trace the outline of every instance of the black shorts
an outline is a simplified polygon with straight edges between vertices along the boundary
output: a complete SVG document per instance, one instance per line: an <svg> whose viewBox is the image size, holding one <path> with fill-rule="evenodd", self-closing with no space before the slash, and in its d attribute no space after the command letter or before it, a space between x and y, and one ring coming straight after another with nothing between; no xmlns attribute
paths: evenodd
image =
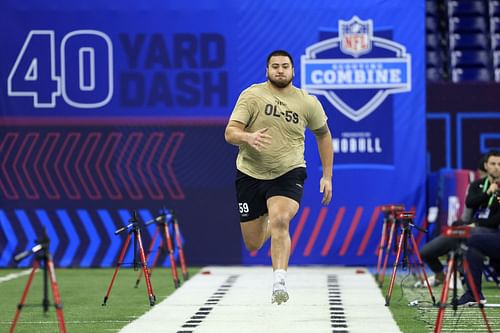
<svg viewBox="0 0 500 333"><path fill-rule="evenodd" d="M273 196L284 196L292 199L300 203L303 193L304 182L307 177L305 167L300 167L294 169L275 179L269 180L262 180L251 177L237 170L236 182L236 190L239 214L241 222L247 222L258 218L268 212L267 205L267 199Z"/></svg>

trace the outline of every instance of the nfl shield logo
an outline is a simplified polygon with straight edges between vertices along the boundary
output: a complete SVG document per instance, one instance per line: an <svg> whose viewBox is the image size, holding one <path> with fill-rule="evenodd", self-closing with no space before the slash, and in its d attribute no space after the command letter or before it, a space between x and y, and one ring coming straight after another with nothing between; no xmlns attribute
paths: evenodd
<svg viewBox="0 0 500 333"><path fill-rule="evenodd" d="M339 20L339 35L341 42L340 47L341 51L354 57L358 57L371 51L372 45L372 20L363 21L356 16L354 16L348 21Z"/></svg>
<svg viewBox="0 0 500 333"><path fill-rule="evenodd" d="M327 37L318 42L307 47L304 54L301 58L301 84L302 88L314 94L323 95L336 109L354 122L361 121L378 108L389 95L411 91L411 55L406 52L406 46L373 33L373 21L369 19L363 21L358 16L354 16L348 21L339 20L337 37ZM356 99L351 98L353 92L357 92ZM367 57L359 57L366 54Z"/></svg>

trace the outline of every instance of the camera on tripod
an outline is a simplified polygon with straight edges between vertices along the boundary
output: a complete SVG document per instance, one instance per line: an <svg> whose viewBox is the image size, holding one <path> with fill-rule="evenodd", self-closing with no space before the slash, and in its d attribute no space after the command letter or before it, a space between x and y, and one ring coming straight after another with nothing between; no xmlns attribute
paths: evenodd
<svg viewBox="0 0 500 333"><path fill-rule="evenodd" d="M463 240L469 238L471 233L471 226L450 226L445 229L443 233L443 236L450 238L458 239L462 239Z"/></svg>
<svg viewBox="0 0 500 333"><path fill-rule="evenodd" d="M34 246L29 250L21 252L14 256L13 260L17 263L21 261L31 255L34 254L43 256L48 250L49 248L50 242L46 233L45 229L44 228L41 239L35 241L36 245Z"/></svg>
<svg viewBox="0 0 500 333"><path fill-rule="evenodd" d="M381 205L381 210L386 218L387 219L394 219L398 213L404 210L404 205L383 205L382 207Z"/></svg>
<svg viewBox="0 0 500 333"><path fill-rule="evenodd" d="M397 212L396 216L399 223L405 228L406 228L409 226L415 226L413 223L413 221L415 217L415 212L413 211L399 211L401 212Z"/></svg>
<svg viewBox="0 0 500 333"><path fill-rule="evenodd" d="M32 267L30 275L24 289L10 328L9 332L14 332L16 326L22 310L25 305L25 301L27 296L35 274L39 267L43 268L43 293L42 306L45 314L47 313L50 304L48 296L49 285L50 286L54 300L53 304L56 310L56 314L58 321L60 333L67 333L62 310L62 305L53 262L49 249L50 242L45 228L43 228L41 237L36 241L36 245L29 250L19 253L13 258L16 263L34 254L34 259L32 263Z"/></svg>

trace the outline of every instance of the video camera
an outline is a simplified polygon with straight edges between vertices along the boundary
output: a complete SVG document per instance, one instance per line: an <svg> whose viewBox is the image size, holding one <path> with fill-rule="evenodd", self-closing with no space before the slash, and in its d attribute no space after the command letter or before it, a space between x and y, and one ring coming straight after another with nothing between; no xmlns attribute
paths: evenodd
<svg viewBox="0 0 500 333"><path fill-rule="evenodd" d="M405 212L400 212L397 214L397 218L399 219L408 220L413 220L413 219L415 216L415 212L413 211L407 211Z"/></svg>
<svg viewBox="0 0 500 333"><path fill-rule="evenodd" d="M409 225L414 226L413 221L413 220L415 216L415 212L413 211L398 211L396 215L397 220L404 226L406 227Z"/></svg>
<svg viewBox="0 0 500 333"><path fill-rule="evenodd" d="M396 214L397 221L401 224L404 229L413 228L414 228L419 231L427 234L427 230L416 225L413 223L416 214L415 211L401 211Z"/></svg>
<svg viewBox="0 0 500 333"><path fill-rule="evenodd" d="M466 239L470 237L472 227L470 226L464 225L466 226L451 226L446 228L443 233L443 236L450 238L459 239Z"/></svg>
<svg viewBox="0 0 500 333"><path fill-rule="evenodd" d="M382 205L381 208L382 212L386 213L387 212L398 212L404 210L404 205Z"/></svg>
<svg viewBox="0 0 500 333"><path fill-rule="evenodd" d="M396 204L398 205L385 205L381 206L381 210L384 214L384 219L387 220L392 220L396 219L396 215L400 212L404 210L404 205Z"/></svg>
<svg viewBox="0 0 500 333"><path fill-rule="evenodd" d="M31 248L30 250L24 251L15 255L13 260L17 263L21 261L27 257L33 254L40 254L42 255L48 250L50 243L45 229L43 229L42 236L40 239L35 241L36 245Z"/></svg>

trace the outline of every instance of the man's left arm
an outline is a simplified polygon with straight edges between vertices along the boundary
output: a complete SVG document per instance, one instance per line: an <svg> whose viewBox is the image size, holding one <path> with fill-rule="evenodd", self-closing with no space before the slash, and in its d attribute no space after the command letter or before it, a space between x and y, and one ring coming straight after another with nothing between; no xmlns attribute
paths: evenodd
<svg viewBox="0 0 500 333"><path fill-rule="evenodd" d="M323 193L322 204L327 206L330 202L332 197L332 180L333 158L333 150L332 139L330 131L327 124L317 129L312 131L315 135L321 160L323 173L322 177L320 181L320 192Z"/></svg>

